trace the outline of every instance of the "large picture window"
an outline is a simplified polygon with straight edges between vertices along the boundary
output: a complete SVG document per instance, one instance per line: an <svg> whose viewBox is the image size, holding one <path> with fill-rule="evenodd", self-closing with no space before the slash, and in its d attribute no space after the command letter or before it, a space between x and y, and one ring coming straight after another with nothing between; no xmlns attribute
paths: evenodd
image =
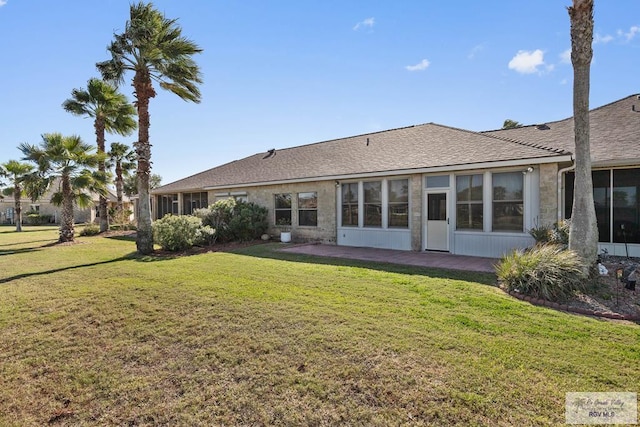
<svg viewBox="0 0 640 427"><path fill-rule="evenodd" d="M638 199L640 187L640 169L624 169L613 171L613 236L613 241L617 243L640 243L640 204Z"/></svg>
<svg viewBox="0 0 640 427"><path fill-rule="evenodd" d="M275 225L291 225L292 218L291 203L291 196L290 192L285 194L275 194Z"/></svg>
<svg viewBox="0 0 640 427"><path fill-rule="evenodd" d="M456 228L459 230L483 230L483 175L479 174L467 175L456 176Z"/></svg>
<svg viewBox="0 0 640 427"><path fill-rule="evenodd" d="M363 182L364 198L364 227L382 227L382 181Z"/></svg>
<svg viewBox="0 0 640 427"><path fill-rule="evenodd" d="M306 192L304 193L298 193L298 224L301 226L317 226L317 207L318 209L317 192Z"/></svg>
<svg viewBox="0 0 640 427"><path fill-rule="evenodd" d="M494 173L492 177L493 202L492 231L504 231L523 232L524 225L523 224L523 179L524 175L519 171L515 172L501 173Z"/></svg>
<svg viewBox="0 0 640 427"><path fill-rule="evenodd" d="M358 226L358 183L347 183L342 185L342 226Z"/></svg>
<svg viewBox="0 0 640 427"><path fill-rule="evenodd" d="M198 192L196 193L187 193L183 194L183 214L188 215L193 214L194 210L208 207L208 192Z"/></svg>
<svg viewBox="0 0 640 427"><path fill-rule="evenodd" d="M592 171L593 192L599 238L599 242L606 243L640 243L640 204L638 198L640 191L640 168L627 169L601 170ZM571 172L566 174L565 189L565 218L571 218L574 189L575 174ZM613 187L611 182L613 178Z"/></svg>
<svg viewBox="0 0 640 427"><path fill-rule="evenodd" d="M388 226L391 227L408 228L409 224L409 196L408 179L400 179L398 180L392 180L388 181Z"/></svg>

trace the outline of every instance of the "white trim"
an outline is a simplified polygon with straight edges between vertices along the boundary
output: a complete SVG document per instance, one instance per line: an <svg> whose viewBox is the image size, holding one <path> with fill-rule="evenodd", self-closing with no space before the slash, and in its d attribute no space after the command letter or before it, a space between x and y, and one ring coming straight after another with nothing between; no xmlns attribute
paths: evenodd
<svg viewBox="0 0 640 427"><path fill-rule="evenodd" d="M429 213L428 198L429 194L445 194L446 200L447 235L446 240L446 245L447 247L445 251L451 253L452 230L451 211L451 187L443 187L439 188L423 188L423 224L422 251L434 250L427 247L428 243L428 217Z"/></svg>
<svg viewBox="0 0 640 427"><path fill-rule="evenodd" d="M447 166L442 166L412 169L404 169L353 174L333 175L318 177L314 177L268 181L239 184L229 184L223 185L202 187L203 190L214 190L230 188L239 188L296 183L312 182L338 180L353 180L383 177L407 175L446 172L451 172L464 171L476 169L495 169L520 166L525 166L572 161L572 155L558 155L560 156L529 159L521 159L506 161L486 162ZM154 194L164 194L159 192Z"/></svg>

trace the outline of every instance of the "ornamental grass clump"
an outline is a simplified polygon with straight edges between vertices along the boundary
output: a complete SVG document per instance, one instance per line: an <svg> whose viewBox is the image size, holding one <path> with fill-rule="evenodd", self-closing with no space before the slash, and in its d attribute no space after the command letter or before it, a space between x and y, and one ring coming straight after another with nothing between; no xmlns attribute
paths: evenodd
<svg viewBox="0 0 640 427"><path fill-rule="evenodd" d="M516 250L504 256L496 266L496 273L502 287L509 291L514 291L537 298L541 298L551 301L560 301L568 299L577 291L585 289L588 279L583 273L584 269L580 257L574 252L566 249L561 245L537 245L527 250Z"/></svg>

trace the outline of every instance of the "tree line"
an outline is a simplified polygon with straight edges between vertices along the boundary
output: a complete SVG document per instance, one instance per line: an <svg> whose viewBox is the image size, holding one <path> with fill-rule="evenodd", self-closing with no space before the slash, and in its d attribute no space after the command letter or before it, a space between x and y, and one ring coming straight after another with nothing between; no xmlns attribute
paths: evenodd
<svg viewBox="0 0 640 427"><path fill-rule="evenodd" d="M123 32L114 34L113 39L107 47L110 58L95 64L101 78L89 78L86 88L73 89L70 98L63 102L62 107L71 114L92 118L96 137L96 146L84 142L78 135L65 136L59 133L45 133L38 144L23 143L18 146L24 157L20 160L11 160L0 165L0 183L5 187L2 194L15 197L16 230L21 231L21 197L28 197L35 201L52 189L51 203L62 207L59 242L74 241L74 205L85 207L92 203L89 193L99 194L98 212L101 233L108 230L107 191L111 168L115 171L115 184L118 201L116 215L123 210L122 196L127 190L138 195L136 246L140 254L147 254L153 252L153 238L151 224L150 193L153 184L159 185L159 176L151 173L151 159L149 102L156 94L154 85L171 92L184 100L198 103L201 97L198 85L202 83L200 70L192 56L203 51L194 42L183 36L176 19L168 19L150 3L130 4L130 15ZM130 136L137 129L138 133L132 149L126 145L115 142L106 150L106 133ZM132 75L133 104L119 90L128 75ZM131 188L135 182L135 191Z"/></svg>

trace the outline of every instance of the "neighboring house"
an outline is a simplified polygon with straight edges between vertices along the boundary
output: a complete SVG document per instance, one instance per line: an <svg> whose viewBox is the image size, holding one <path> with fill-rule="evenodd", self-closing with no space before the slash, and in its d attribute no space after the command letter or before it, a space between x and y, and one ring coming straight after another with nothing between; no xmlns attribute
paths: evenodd
<svg viewBox="0 0 640 427"><path fill-rule="evenodd" d="M155 219L168 214L189 214L220 199L234 196L269 208L270 232L275 233L279 219L291 220L294 240L333 243L340 245L386 248L419 251L430 250L477 256L498 257L511 249L528 247L534 242L527 230L537 226L550 225L570 214L572 174L573 119L540 125L478 133L430 123L261 153L217 167L152 190ZM625 254L625 238L631 256L640 256L640 209L638 199L640 183L640 117L632 108L639 98L635 95L591 111L591 142L594 167L594 183L602 245L612 254ZM625 226L625 234L619 232L620 224Z"/></svg>
<svg viewBox="0 0 640 427"><path fill-rule="evenodd" d="M21 199L23 223L30 224L29 213L35 213L39 215L44 223L57 224L60 222L62 208L51 203L50 200L52 195L57 189L57 184L54 183L47 193L34 202L27 198ZM74 207L74 220L75 224L96 222L98 215L98 208L99 198L97 194L93 195L94 206L86 208L79 208L76 204ZM15 224L14 209L14 198L5 196L4 199L0 199L0 224ZM115 208L117 204L117 197L114 192L109 188L107 197L108 209ZM125 210L129 210L133 212L133 203L125 196L123 196ZM129 219L134 220L133 213Z"/></svg>

